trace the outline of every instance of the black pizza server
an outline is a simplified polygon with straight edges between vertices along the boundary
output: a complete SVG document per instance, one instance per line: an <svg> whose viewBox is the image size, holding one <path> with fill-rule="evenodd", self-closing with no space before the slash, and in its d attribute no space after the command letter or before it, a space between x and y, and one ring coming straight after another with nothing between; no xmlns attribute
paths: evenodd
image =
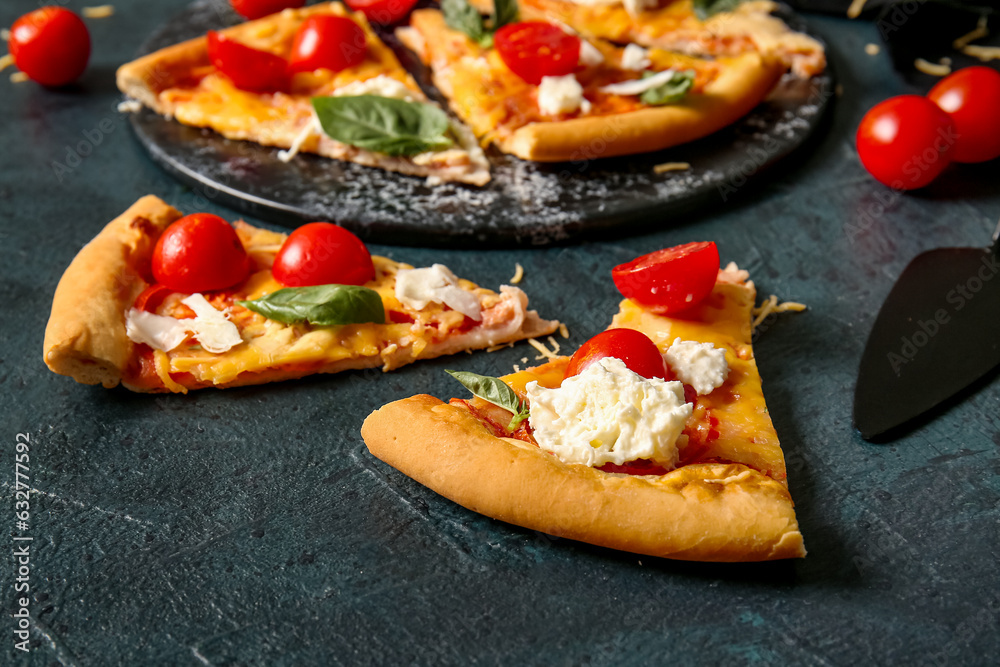
<svg viewBox="0 0 1000 667"><path fill-rule="evenodd" d="M870 334L861 360L854 402L854 424L865 439L873 439L890 431L938 405L992 370L1000 363L1000 228L999 224L989 248L942 248L921 253L904 269L879 312Z"/></svg>

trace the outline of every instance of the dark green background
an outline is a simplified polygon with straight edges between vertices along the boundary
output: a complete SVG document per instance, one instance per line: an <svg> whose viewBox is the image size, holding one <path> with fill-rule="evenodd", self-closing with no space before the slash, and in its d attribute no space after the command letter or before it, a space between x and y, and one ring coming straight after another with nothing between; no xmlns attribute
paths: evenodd
<svg viewBox="0 0 1000 667"><path fill-rule="evenodd" d="M42 335L54 286L76 251L107 222L143 194L154 193L186 212L231 213L179 186L147 160L118 111L113 74L151 32L185 3L117 0L114 18L89 21L95 47L90 67L77 88L53 91L0 79L0 240L5 251L0 296L3 309L0 368L5 448L0 476L6 508L12 507L15 435L31 436L33 641L30 657L13 650L12 618L2 656L7 664L624 664L990 664L1000 650L1000 578L997 574L1000 382L994 376L961 402L891 445L868 445L851 428L850 409L857 362L878 306L909 259L924 248L986 244L1000 214L1000 164L953 167L927 191L896 197L869 178L857 162L852 134L864 110L889 95L909 91L882 56L865 56L864 45L879 38L873 26L836 17L807 17L826 40L843 89L828 127L790 163L702 216L665 221L657 234L539 250L459 252L372 245L372 250L419 266L439 261L489 287L507 281L520 261L533 306L568 323L571 349L607 325L619 299L609 278L610 267L646 251L693 240L717 240L723 258L750 268L761 292L806 302L810 310L767 322L755 344L766 395L789 462L789 480L810 555L802 561L746 565L687 564L639 557L555 539L487 519L444 500L369 456L357 432L365 415L384 403L422 390L445 397L462 391L443 371L446 366L499 375L535 352L529 346L421 363L388 374L359 372L255 388L199 392L186 396L146 396L83 386L49 372L41 361ZM38 3L18 0L0 6L0 24L6 25ZM13 609L13 558L6 557L2 577L5 609ZM89 153L59 170L76 151Z"/></svg>

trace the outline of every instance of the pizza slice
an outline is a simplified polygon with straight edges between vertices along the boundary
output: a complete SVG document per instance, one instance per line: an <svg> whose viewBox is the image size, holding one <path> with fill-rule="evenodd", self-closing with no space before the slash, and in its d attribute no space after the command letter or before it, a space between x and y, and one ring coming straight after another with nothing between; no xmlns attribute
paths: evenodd
<svg viewBox="0 0 1000 667"><path fill-rule="evenodd" d="M123 385L138 392L186 392L191 389L258 384L316 374L377 367L387 371L414 361L553 333L560 323L543 320L527 307L527 296L519 288L503 285L497 293L459 278L441 264L419 269L369 253L361 241L338 225L314 222L286 235L237 222L235 228L213 214L182 214L154 196L146 196L105 227L74 259L58 283L44 339L44 359L50 369L85 384Z"/></svg>
<svg viewBox="0 0 1000 667"><path fill-rule="evenodd" d="M227 138L285 149L278 157L287 161L300 151L430 179L434 182L453 181L482 185L490 180L488 161L470 131L431 102L385 44L380 41L361 13L351 13L338 3L325 3L301 9L291 9L154 52L119 68L117 75L118 86L126 95L153 110L186 125L212 129Z"/></svg>
<svg viewBox="0 0 1000 667"><path fill-rule="evenodd" d="M655 47L697 56L731 56L753 51L777 60L798 76L806 78L822 73L826 66L825 49L819 41L803 33L793 30L779 18L771 14L779 6L770 0L750 0L731 2L712 2L708 0L519 0L524 20L547 20L565 23L586 36L624 44L633 43L647 47ZM492 7L492 0L475 0L473 4L485 11Z"/></svg>
<svg viewBox="0 0 1000 667"><path fill-rule="evenodd" d="M451 28L457 23L434 8L414 11L409 26L396 30L400 39L430 67L434 84L447 98L454 113L467 123L484 145L493 143L503 151L531 161L573 161L654 151L698 139L717 131L744 116L764 98L781 74L781 64L755 53L709 60L630 45L622 48L603 41L581 39L563 26L542 22L509 23L485 38L478 30Z"/></svg>
<svg viewBox="0 0 1000 667"><path fill-rule="evenodd" d="M453 373L475 396L444 402L425 394L390 403L368 416L361 431L371 453L429 488L471 510L530 529L612 548L673 559L708 561L753 561L800 557L806 555L788 488L783 454L767 410L751 344L751 314L756 292L746 273L731 265L720 272L714 244L694 244L653 255L616 269L616 281L627 295L609 329L590 340L573 355L500 378Z"/></svg>

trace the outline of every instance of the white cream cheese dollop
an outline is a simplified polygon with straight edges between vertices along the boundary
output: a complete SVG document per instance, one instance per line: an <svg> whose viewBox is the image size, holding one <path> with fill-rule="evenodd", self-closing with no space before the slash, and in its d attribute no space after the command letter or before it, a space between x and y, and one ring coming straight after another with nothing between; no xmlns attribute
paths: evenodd
<svg viewBox="0 0 1000 667"><path fill-rule="evenodd" d="M680 382L645 378L628 369L621 360L608 357L593 363L578 375L565 380L559 388L549 389L532 382L525 387L531 408L529 420L540 448L552 453L565 462L596 466L608 463L622 464L639 459L649 459L668 467L675 466L678 459L677 441L692 410L692 404L685 403L683 387Z"/></svg>
<svg viewBox="0 0 1000 667"><path fill-rule="evenodd" d="M628 44L622 52L621 61L622 68L630 70L639 71L645 70L651 66L652 62L649 57L649 51L642 47L635 44Z"/></svg>
<svg viewBox="0 0 1000 667"><path fill-rule="evenodd" d="M591 43L585 39L581 38L579 64L586 66L594 66L602 64L604 61L603 53Z"/></svg>
<svg viewBox="0 0 1000 667"><path fill-rule="evenodd" d="M398 99L411 102L418 101L416 93L398 80L386 75L381 74L365 80L351 82L333 91L333 96L351 96L372 95L381 97Z"/></svg>
<svg viewBox="0 0 1000 667"><path fill-rule="evenodd" d="M457 276L442 264L435 264L430 267L417 269L401 269L396 273L395 296L404 305L415 310L422 310L431 302L443 304L477 321L482 321L481 306L477 296L461 288Z"/></svg>
<svg viewBox="0 0 1000 667"><path fill-rule="evenodd" d="M226 318L226 314L216 309L200 294L195 293L180 301L195 311L196 317L192 319L180 319L159 315L136 309L130 309L126 316L126 332L129 339L137 343L144 343L158 350L169 351L181 344L190 333L206 351L217 354L222 353L243 342L236 326Z"/></svg>
<svg viewBox="0 0 1000 667"><path fill-rule="evenodd" d="M570 74L558 77L550 76L543 77L538 88L538 107L543 114L554 115L573 112L579 109L585 113L589 112L591 104L583 97L583 88L574 75Z"/></svg>
<svg viewBox="0 0 1000 667"><path fill-rule="evenodd" d="M716 347L710 343L700 343L692 341L684 341L678 336L664 354L665 359L672 370L681 381L692 386L699 395L706 395L723 384L728 377L729 369L724 350Z"/></svg>

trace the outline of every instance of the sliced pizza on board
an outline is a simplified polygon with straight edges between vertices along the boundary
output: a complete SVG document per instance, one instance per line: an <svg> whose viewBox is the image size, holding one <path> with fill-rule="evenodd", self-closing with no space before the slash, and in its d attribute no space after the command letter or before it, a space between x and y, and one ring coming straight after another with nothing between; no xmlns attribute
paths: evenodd
<svg viewBox="0 0 1000 667"><path fill-rule="evenodd" d="M361 13L351 13L338 3L325 3L301 9L290 9L166 48L121 66L117 74L118 86L126 95L158 113L187 125L211 129L228 138L285 149L279 156L287 161L300 151L411 175L427 177L432 182L454 181L483 186L490 179L488 162L471 132L430 101L388 47L380 41Z"/></svg>
<svg viewBox="0 0 1000 667"><path fill-rule="evenodd" d="M492 143L505 152L531 161L576 161L654 151L705 137L735 122L763 100L783 71L780 62L753 52L708 60L630 44L623 48L604 41L582 39L561 25L537 21L509 23L486 36L466 25L462 31L439 10L425 9L412 12L410 25L397 30L398 38L429 66L435 86L446 96L453 112L469 125L484 145Z"/></svg>
<svg viewBox="0 0 1000 667"><path fill-rule="evenodd" d="M497 293L459 278L441 264L419 268L370 254L362 242L343 228L327 223L310 223L287 235L238 222L233 226L213 214L184 215L154 196L145 196L112 222L78 253L58 283L45 333L44 360L50 369L85 384L122 385L139 392L186 392L191 389L257 384L343 370L381 367L387 371L411 362L553 333L560 323L544 320L527 308L528 298L520 288L504 285Z"/></svg>
<svg viewBox="0 0 1000 667"><path fill-rule="evenodd" d="M612 548L673 559L707 561L755 561L799 557L806 555L787 485L784 457L767 409L751 344L751 314L756 292L746 273L732 266L720 271L714 244L692 244L645 257L616 269L616 282L627 296L608 330L590 340L576 354L500 378L453 373L475 396L446 402L425 394L393 402L370 414L361 430L370 453L438 493L473 511L530 529Z"/></svg>
<svg viewBox="0 0 1000 667"><path fill-rule="evenodd" d="M754 52L779 61L799 77L806 78L822 73L827 65L824 46L811 36L794 30L773 13L779 6L770 0L753 0L716 2L712 0L519 0L521 19L554 21L566 24L587 37L599 38L622 44L631 43L699 56L730 56ZM492 7L492 0L474 0L473 4L485 12Z"/></svg>

